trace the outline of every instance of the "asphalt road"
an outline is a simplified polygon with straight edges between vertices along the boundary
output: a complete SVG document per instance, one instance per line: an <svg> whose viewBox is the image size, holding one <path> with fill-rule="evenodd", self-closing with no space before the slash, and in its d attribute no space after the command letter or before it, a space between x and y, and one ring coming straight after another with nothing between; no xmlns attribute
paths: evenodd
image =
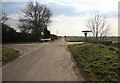
<svg viewBox="0 0 120 83"><path fill-rule="evenodd" d="M21 56L16 59L13 61L9 63L2 68L2 77L3 81L84 81L83 75L76 71L77 68L75 62L74 62L72 57L71 57L70 53L67 48L67 42L65 42L63 38L60 39L55 41L51 43L46 43L22 44L12 44L4 45L11 48L13 48L20 51Z"/></svg>

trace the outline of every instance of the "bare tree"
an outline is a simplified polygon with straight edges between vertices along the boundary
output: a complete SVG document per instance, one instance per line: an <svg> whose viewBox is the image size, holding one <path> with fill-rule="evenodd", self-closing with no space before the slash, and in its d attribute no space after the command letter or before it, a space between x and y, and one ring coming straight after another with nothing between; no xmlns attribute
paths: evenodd
<svg viewBox="0 0 120 83"><path fill-rule="evenodd" d="M4 24L8 19L7 15L2 11L1 10L0 19L0 23Z"/></svg>
<svg viewBox="0 0 120 83"><path fill-rule="evenodd" d="M86 26L87 27L91 30L94 38L98 41L98 38L102 38L108 35L109 29L110 31L110 26L107 21L105 17L98 15L96 15L94 16L88 20L88 22Z"/></svg>
<svg viewBox="0 0 120 83"><path fill-rule="evenodd" d="M33 34L37 34L41 35L41 32L43 32L45 27L46 29L48 25L51 21L50 18L52 14L51 10L45 5L41 4L40 4L37 2L29 2L22 10L24 14L24 17L19 19L20 23L19 28L20 26L21 31Z"/></svg>

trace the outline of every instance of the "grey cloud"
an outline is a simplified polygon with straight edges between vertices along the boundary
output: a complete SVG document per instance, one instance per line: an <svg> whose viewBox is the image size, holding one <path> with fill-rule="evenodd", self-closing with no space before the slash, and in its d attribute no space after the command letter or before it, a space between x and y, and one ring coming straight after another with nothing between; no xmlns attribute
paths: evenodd
<svg viewBox="0 0 120 83"><path fill-rule="evenodd" d="M2 2L2 10L9 15L12 14L16 13L21 14L22 12L22 10L23 6L27 3L25 2Z"/></svg>
<svg viewBox="0 0 120 83"><path fill-rule="evenodd" d="M66 5L62 5L54 3L49 3L48 6L52 9L54 17L55 16L61 15L70 16L76 16L89 15L94 14L99 12L101 11L95 10L89 10L81 11L77 12L75 8L72 6Z"/></svg>
<svg viewBox="0 0 120 83"><path fill-rule="evenodd" d="M118 16L118 12L116 11L110 11L112 12L103 13L102 15L109 18L117 18Z"/></svg>

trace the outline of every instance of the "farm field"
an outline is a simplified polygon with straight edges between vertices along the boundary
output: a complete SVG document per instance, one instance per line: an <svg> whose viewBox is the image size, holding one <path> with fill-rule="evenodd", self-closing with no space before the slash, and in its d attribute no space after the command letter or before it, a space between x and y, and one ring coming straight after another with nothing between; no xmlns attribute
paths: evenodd
<svg viewBox="0 0 120 83"><path fill-rule="evenodd" d="M93 81L120 81L120 56L118 51L112 50L109 49L96 44L75 44L73 45L69 45L68 47L76 61L78 66L82 71L88 79L88 80Z"/></svg>
<svg viewBox="0 0 120 83"><path fill-rule="evenodd" d="M64 39L67 41L70 42L81 42L85 41L85 38L83 37L69 37ZM116 37L108 37L103 41L112 41L110 42L114 41L116 42L120 41L120 38ZM88 40L93 40L93 38L92 37L88 37Z"/></svg>

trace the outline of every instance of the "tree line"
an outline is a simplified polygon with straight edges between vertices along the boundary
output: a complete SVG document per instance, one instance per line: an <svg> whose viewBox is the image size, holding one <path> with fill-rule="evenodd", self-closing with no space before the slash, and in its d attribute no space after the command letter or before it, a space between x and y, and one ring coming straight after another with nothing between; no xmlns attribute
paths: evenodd
<svg viewBox="0 0 120 83"><path fill-rule="evenodd" d="M16 31L14 28L12 28L9 26L5 24L2 24L2 42L4 43L15 42L13 43L18 42L34 42L39 41L41 40L37 40L38 38L34 35L29 33L17 32ZM49 33L51 32L47 30L44 30L46 34L42 37L45 38L51 38L52 40L57 39L57 36Z"/></svg>
<svg viewBox="0 0 120 83"><path fill-rule="evenodd" d="M16 30L15 30L11 27L5 24L5 23L8 19L5 13L2 13L0 17L3 19L1 20L0 21L2 25L2 39L3 43L10 42L32 42L39 41L43 38L51 38L52 40L57 39L57 36L52 34L50 34L50 32L47 28L51 22L52 11L45 5L41 4L37 2L28 2L27 6L26 4L25 6L22 10L24 14L24 16L23 16L19 19L19 23L20 21L18 28L19 26L20 32L16 32Z"/></svg>

